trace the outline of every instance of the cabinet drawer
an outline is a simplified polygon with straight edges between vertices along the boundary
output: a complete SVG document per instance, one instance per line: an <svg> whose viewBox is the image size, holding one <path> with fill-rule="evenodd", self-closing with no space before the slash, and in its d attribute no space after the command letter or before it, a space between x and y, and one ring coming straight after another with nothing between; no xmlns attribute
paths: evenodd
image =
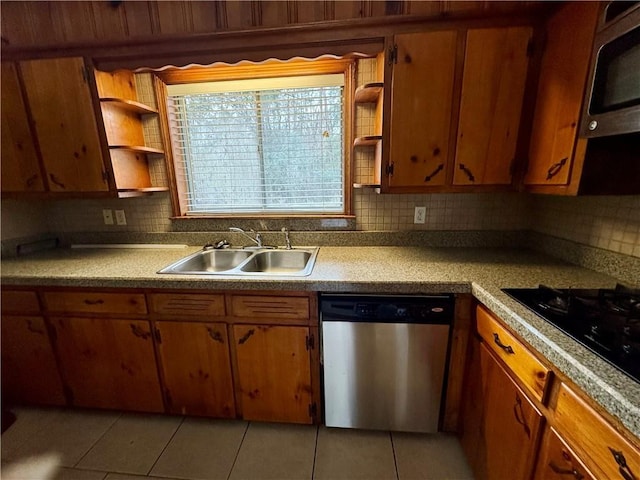
<svg viewBox="0 0 640 480"><path fill-rule="evenodd" d="M282 297L238 295L231 295L231 315L241 317L277 318L286 319L305 319L309 318L309 297Z"/></svg>
<svg viewBox="0 0 640 480"><path fill-rule="evenodd" d="M640 472L640 452L618 433L612 426L566 385L562 384L559 391L555 414L556 423L568 438L574 440L575 446L584 452L583 459L586 465L596 474L600 471L602 478L618 479L633 478L639 478ZM626 467L621 466L626 463Z"/></svg>
<svg viewBox="0 0 640 480"><path fill-rule="evenodd" d="M512 335L487 311L479 305L476 310L478 332L491 350L502 359L515 375L529 390L538 400L543 401L553 373L547 368L529 352L525 346Z"/></svg>
<svg viewBox="0 0 640 480"><path fill-rule="evenodd" d="M44 295L46 307L51 312L68 313L66 312L89 313L142 314L147 314L147 309L144 294L122 293L88 292L46 292Z"/></svg>
<svg viewBox="0 0 640 480"><path fill-rule="evenodd" d="M554 429L551 426L546 432L538 462L535 475L534 480L561 480L569 478L588 480L597 480L585 466L578 457Z"/></svg>
<svg viewBox="0 0 640 480"><path fill-rule="evenodd" d="M225 316L225 310L224 295L200 294L170 294L161 293L159 294L149 294L150 310L156 314L176 317Z"/></svg>
<svg viewBox="0 0 640 480"><path fill-rule="evenodd" d="M36 293L32 291L8 291L2 290L1 295L2 313L10 313L21 314L38 313L40 309Z"/></svg>

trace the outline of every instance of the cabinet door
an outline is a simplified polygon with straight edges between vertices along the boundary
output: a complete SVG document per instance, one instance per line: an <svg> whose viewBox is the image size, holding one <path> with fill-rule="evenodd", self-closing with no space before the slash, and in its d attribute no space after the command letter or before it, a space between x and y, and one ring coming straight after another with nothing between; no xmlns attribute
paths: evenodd
<svg viewBox="0 0 640 480"><path fill-rule="evenodd" d="M513 27L469 30L467 34L465 58L453 183L457 185L509 185L512 179L511 167L514 160L528 64L528 47L532 32L531 27Z"/></svg>
<svg viewBox="0 0 640 480"><path fill-rule="evenodd" d="M397 47L397 63L393 67L389 163L393 165L393 172L389 179L389 187L422 187L441 186L445 184L447 165L450 151L449 144L455 69L457 32L453 31L418 33L396 35L395 40Z"/></svg>
<svg viewBox="0 0 640 480"><path fill-rule="evenodd" d="M29 402L27 403L61 405L65 404L65 399L61 379L43 317L34 316L24 317L3 315L1 331L2 387L3 400Z"/></svg>
<svg viewBox="0 0 640 480"><path fill-rule="evenodd" d="M155 323L159 334L158 351L162 367L165 391L169 412L179 414L200 415L231 418L235 417L235 406L226 325L219 323L197 323L163 321Z"/></svg>
<svg viewBox="0 0 640 480"><path fill-rule="evenodd" d="M108 191L103 155L92 98L88 83L88 77L82 58L66 58L26 61L20 63L25 88L34 123L50 190L54 192L85 192Z"/></svg>
<svg viewBox="0 0 640 480"><path fill-rule="evenodd" d="M481 390L479 397L469 397L469 403L483 403L466 409L463 442L463 447L469 457L470 463L476 477L482 479L529 478L532 472L543 416L516 385L503 368L492 356L485 345L473 345L479 349L476 358L480 360L473 364L471 375L477 375L481 382L476 388ZM475 418L468 417L475 414Z"/></svg>
<svg viewBox="0 0 640 480"><path fill-rule="evenodd" d="M34 139L29 124L25 102L19 82L15 64L3 62L1 68L1 96L2 100L1 117L1 183L3 192L44 191L44 183L42 177L39 160Z"/></svg>
<svg viewBox="0 0 640 480"><path fill-rule="evenodd" d="M534 480L560 480L573 478L577 480L595 480L595 478L560 436L553 428L548 428L545 432L543 441L536 469Z"/></svg>
<svg viewBox="0 0 640 480"><path fill-rule="evenodd" d="M151 330L148 321L80 318L52 318L51 322L56 334L56 344L62 375L72 395L71 404L80 406L156 412L164 411L156 364Z"/></svg>
<svg viewBox="0 0 640 480"><path fill-rule="evenodd" d="M524 182L527 185L566 185L570 182L572 169L578 169L578 179L580 171L578 163L582 163L586 141L577 139L578 128L596 22L599 6L598 2L571 2L566 5L548 22L546 46L542 61L533 122L529 152L529 163Z"/></svg>
<svg viewBox="0 0 640 480"><path fill-rule="evenodd" d="M237 366L236 393L239 397L243 419L278 422L312 423L310 411L312 396L310 361L310 355L307 349L309 327L250 325L233 325L235 351Z"/></svg>

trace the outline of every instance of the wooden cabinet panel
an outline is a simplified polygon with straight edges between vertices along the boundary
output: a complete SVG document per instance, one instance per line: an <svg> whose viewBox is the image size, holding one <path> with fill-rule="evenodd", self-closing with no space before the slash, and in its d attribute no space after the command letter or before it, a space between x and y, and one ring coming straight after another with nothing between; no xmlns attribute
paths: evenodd
<svg viewBox="0 0 640 480"><path fill-rule="evenodd" d="M1 295L1 307L3 313L15 313L20 314L39 313L40 309L37 294L32 291L12 291L2 290Z"/></svg>
<svg viewBox="0 0 640 480"><path fill-rule="evenodd" d="M468 31L467 35L455 164L453 181L454 185L510 184L512 180L511 167L514 160L528 65L527 49L533 32L531 27L512 27L508 28L474 29Z"/></svg>
<svg viewBox="0 0 640 480"><path fill-rule="evenodd" d="M477 356L480 360L474 366L474 372L481 380L478 386L482 393L479 397L469 397L469 403L483 402L481 406L466 410L467 414L471 412L480 413L480 418L473 419L465 418L464 436L469 436L462 441L466 451L470 454L470 463L476 478L501 480L507 478L522 479L530 477L539 441L539 433L544 420L542 415L511 379L506 371L497 362L484 344L479 345L475 342L474 348L479 349Z"/></svg>
<svg viewBox="0 0 640 480"><path fill-rule="evenodd" d="M559 390L555 413L556 422L572 445L582 451L585 464L597 477L615 479L637 478L640 473L640 452L631 444L613 429L614 428L564 383ZM622 463L626 464L625 468L620 467Z"/></svg>
<svg viewBox="0 0 640 480"><path fill-rule="evenodd" d="M237 317L289 319L305 319L309 318L309 297L291 297L269 296L247 295L231 295L231 309L230 314Z"/></svg>
<svg viewBox="0 0 640 480"><path fill-rule="evenodd" d="M596 480L596 477L593 476L576 455L568 446L554 429L550 426L545 432L535 473L534 480L563 480L572 477L577 480Z"/></svg>
<svg viewBox="0 0 640 480"><path fill-rule="evenodd" d="M235 409L233 383L231 371L226 325L219 323L194 323L162 321L155 323L160 335L158 350L162 367L168 412L185 415L202 415L229 418L235 418Z"/></svg>
<svg viewBox="0 0 640 480"><path fill-rule="evenodd" d="M393 66L393 76L390 125L390 144L389 163L393 165L393 172L388 179L389 187L419 187L442 186L446 181L446 172L450 154L449 141L453 98L457 32L453 31L404 34L394 37L397 48L397 64Z"/></svg>
<svg viewBox="0 0 640 480"><path fill-rule="evenodd" d="M144 146L145 142L142 125L139 114L133 111L122 108L120 105L102 102L101 108L107 139L108 145L117 145Z"/></svg>
<svg viewBox="0 0 640 480"><path fill-rule="evenodd" d="M103 154L90 90L88 84L88 77L82 58L65 58L61 59L31 60L20 63L29 105L31 110L50 189L53 192L88 192L109 191L103 160Z"/></svg>
<svg viewBox="0 0 640 480"><path fill-rule="evenodd" d="M1 117L1 184L3 192L44 191L44 184L35 142L29 123L25 102L19 82L15 64L2 61L1 68L1 96L2 100Z"/></svg>
<svg viewBox="0 0 640 480"><path fill-rule="evenodd" d="M516 377L523 383L538 400L543 401L553 373L532 355L522 343L521 343L503 327L499 323L484 307L477 306L476 312L478 332L485 341L487 345L499 358L503 360Z"/></svg>
<svg viewBox="0 0 640 480"><path fill-rule="evenodd" d="M547 25L547 37L538 86L529 152L529 165L524 181L525 185L568 185L572 178L572 170L578 170L574 176L579 180L580 169L577 164L582 162L586 140L577 138L580 115L599 6L598 2L570 2L551 18Z"/></svg>
<svg viewBox="0 0 640 480"><path fill-rule="evenodd" d="M236 394L241 405L242 417L248 420L257 420L277 422L311 423L312 388L310 366L310 355L307 349L309 327L249 325L233 325L235 359L237 367L237 380Z"/></svg>
<svg viewBox="0 0 640 480"><path fill-rule="evenodd" d="M24 317L3 315L1 329L2 391L3 401L20 401L29 403L59 405L66 404L61 380L45 323L43 317Z"/></svg>
<svg viewBox="0 0 640 480"><path fill-rule="evenodd" d="M164 410L154 352L152 334L148 321L104 319L72 318L52 318L51 322L56 334L56 345L62 374L72 396L71 403L76 406L107 408L153 412L160 412Z"/></svg>
<svg viewBox="0 0 640 480"><path fill-rule="evenodd" d="M224 295L220 294L189 294L157 293L159 294L149 294L150 308L152 312L163 316L180 317L196 317L200 319L205 320L213 316L225 316L225 308Z"/></svg>
<svg viewBox="0 0 640 480"><path fill-rule="evenodd" d="M144 294L126 293L82 292L44 292L44 299L46 307L49 312L62 313L89 313L112 314L147 314L147 309Z"/></svg>

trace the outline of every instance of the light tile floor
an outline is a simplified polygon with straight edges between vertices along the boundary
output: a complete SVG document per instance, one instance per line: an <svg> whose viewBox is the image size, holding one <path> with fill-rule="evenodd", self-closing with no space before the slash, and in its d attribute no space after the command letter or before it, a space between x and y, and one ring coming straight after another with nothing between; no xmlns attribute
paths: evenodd
<svg viewBox="0 0 640 480"><path fill-rule="evenodd" d="M171 479L278 480L301 479L330 480L382 479L399 480L428 479L473 479L458 442L454 436L439 434L412 434L326 428L322 427L219 420L187 417L121 413L82 410L22 408L14 410L18 421L1 436L3 480L10 469L26 459L54 453L60 461L53 477L32 471L11 477L27 480L152 480Z"/></svg>

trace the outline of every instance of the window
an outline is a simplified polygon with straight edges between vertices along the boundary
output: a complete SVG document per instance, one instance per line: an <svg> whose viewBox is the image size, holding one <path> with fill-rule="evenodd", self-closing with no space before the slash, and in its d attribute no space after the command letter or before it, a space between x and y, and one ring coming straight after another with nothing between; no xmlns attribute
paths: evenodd
<svg viewBox="0 0 640 480"><path fill-rule="evenodd" d="M181 183L181 216L220 215L342 215L349 212L347 195L348 175L346 148L349 116L345 100L345 73L342 65L341 72L202 82L177 83L166 86L169 125L177 182Z"/></svg>

